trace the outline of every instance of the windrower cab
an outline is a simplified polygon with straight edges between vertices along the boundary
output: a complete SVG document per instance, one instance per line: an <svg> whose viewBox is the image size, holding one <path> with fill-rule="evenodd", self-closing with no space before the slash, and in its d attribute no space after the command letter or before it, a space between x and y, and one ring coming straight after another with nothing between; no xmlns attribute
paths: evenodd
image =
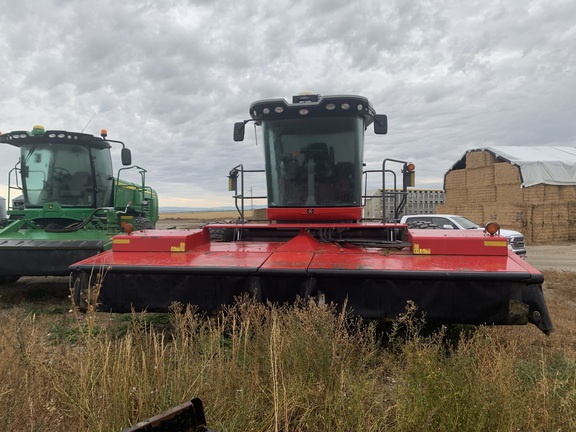
<svg viewBox="0 0 576 432"><path fill-rule="evenodd" d="M387 116L377 115L367 99L363 97L349 95L324 97L308 94L295 96L291 104L283 99L264 100L253 103L250 107L250 113L253 121L262 127L268 202L268 219L280 221L356 221L362 218L362 196L364 132L372 123L376 134L385 134L387 130ZM234 140L243 141L245 121L234 125Z"/></svg>

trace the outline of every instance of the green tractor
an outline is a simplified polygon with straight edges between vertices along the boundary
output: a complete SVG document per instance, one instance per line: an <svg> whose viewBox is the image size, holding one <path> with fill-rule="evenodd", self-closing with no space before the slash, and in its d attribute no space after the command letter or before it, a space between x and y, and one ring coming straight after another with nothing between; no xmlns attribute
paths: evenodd
<svg viewBox="0 0 576 432"><path fill-rule="evenodd" d="M120 232L154 228L158 218L158 201L156 192L145 184L145 169L132 164L130 150L120 141L108 140L106 131L102 129L101 138L89 134L56 130L45 131L42 126L35 126L32 131L15 131L0 135L0 145L7 144L20 148L20 160L10 172L8 182L8 201L11 205L6 212L7 217L0 221L0 283L14 282L22 276L60 276L69 274L69 265L98 253L111 247L112 236ZM122 145L121 156L123 166L114 177L110 149L112 143ZM141 184L123 181L119 178L126 170L135 170L140 174ZM11 200L10 196L15 190L17 196Z"/></svg>

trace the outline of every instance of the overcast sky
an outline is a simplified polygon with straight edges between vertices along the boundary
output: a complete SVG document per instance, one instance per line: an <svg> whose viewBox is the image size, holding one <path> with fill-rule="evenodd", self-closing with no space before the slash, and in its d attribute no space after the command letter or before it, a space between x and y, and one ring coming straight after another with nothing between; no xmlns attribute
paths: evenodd
<svg viewBox="0 0 576 432"><path fill-rule="evenodd" d="M389 115L389 135L367 134L365 161L368 169L377 169L384 158L411 160L417 165L417 187L441 189L445 172L469 149L495 145L576 146L576 4L575 0L435 1L379 0L250 1L228 0L164 1L128 0L120 1L0 0L0 131L31 129L33 125L98 134L105 127L110 138L124 141L132 151L134 163L148 169L147 182L159 192L161 206L210 207L232 205L226 177L232 167L243 162L246 169L263 169L263 151L250 127L242 144L232 141L232 123L248 118L248 106L257 99L288 98L302 90L322 94L361 94L369 99L378 113ZM0 195L7 196L7 175L18 159L18 150L9 146L0 149ZM260 179L246 184L263 193ZM120 168L119 154L115 151L113 163Z"/></svg>

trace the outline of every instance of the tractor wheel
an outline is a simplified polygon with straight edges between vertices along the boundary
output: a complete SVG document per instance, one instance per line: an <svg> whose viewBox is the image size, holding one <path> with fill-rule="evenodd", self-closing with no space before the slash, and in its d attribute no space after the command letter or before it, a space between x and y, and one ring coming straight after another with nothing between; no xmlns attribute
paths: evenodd
<svg viewBox="0 0 576 432"><path fill-rule="evenodd" d="M155 225L144 217L137 216L134 218L134 222L136 230L153 229L155 228Z"/></svg>
<svg viewBox="0 0 576 432"><path fill-rule="evenodd" d="M234 237L234 228L225 228L226 222L217 222L217 224L221 224L223 227L213 228L210 229L210 237L211 241L218 242L229 242L233 241Z"/></svg>
<svg viewBox="0 0 576 432"><path fill-rule="evenodd" d="M431 222L424 221L420 221L416 220L417 221L412 221L407 224L408 228L415 229L439 229L439 226Z"/></svg>
<svg viewBox="0 0 576 432"><path fill-rule="evenodd" d="M21 276L19 275L0 275L0 285L6 284L13 283L19 280Z"/></svg>

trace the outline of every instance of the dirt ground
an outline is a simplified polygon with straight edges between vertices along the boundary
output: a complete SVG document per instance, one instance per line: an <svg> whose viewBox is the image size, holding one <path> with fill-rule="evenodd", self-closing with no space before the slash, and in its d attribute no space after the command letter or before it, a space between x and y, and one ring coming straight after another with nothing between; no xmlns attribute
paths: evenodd
<svg viewBox="0 0 576 432"><path fill-rule="evenodd" d="M559 244L527 246L527 261L539 270L555 270L576 272L576 242L564 243Z"/></svg>

